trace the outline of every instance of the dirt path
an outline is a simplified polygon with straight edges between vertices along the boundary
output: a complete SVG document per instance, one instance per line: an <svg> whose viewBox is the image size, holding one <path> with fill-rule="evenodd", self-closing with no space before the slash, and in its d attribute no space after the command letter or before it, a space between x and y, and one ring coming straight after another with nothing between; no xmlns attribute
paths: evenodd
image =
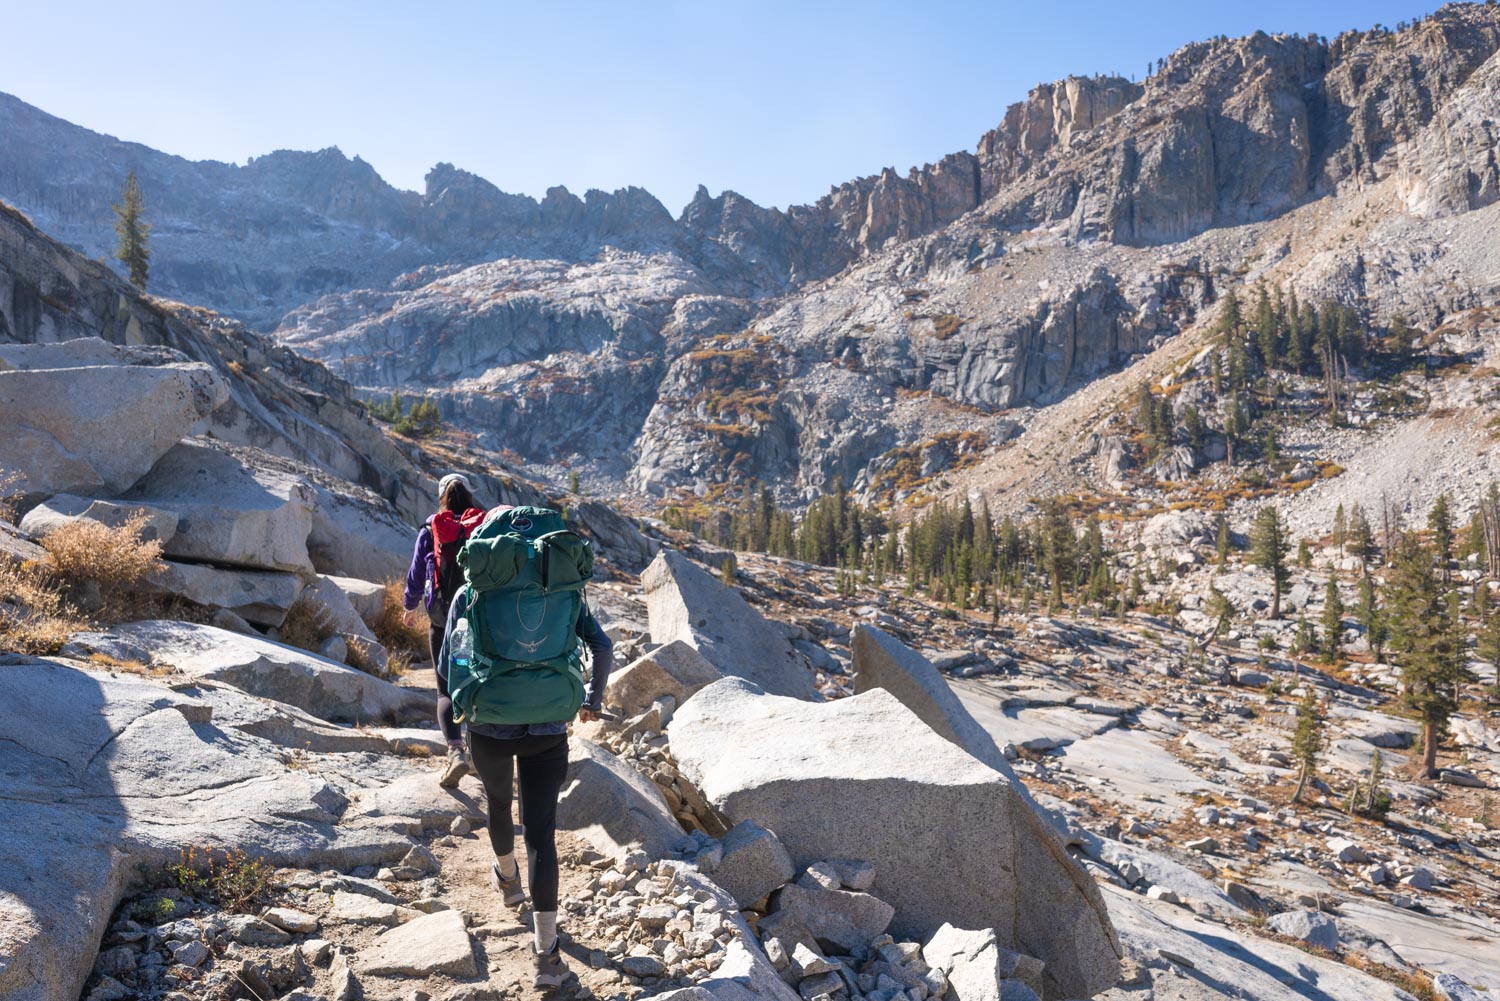
<svg viewBox="0 0 1500 1001"><path fill-rule="evenodd" d="M361 972L361 959L388 929L383 923L346 920L335 914L334 884L342 878L337 873L290 873L291 883L271 903L318 917L318 931L294 936L290 945L263 946L235 944L232 957L274 967L296 966L291 954L310 940L323 939L332 945L329 955L320 961L309 957L300 1001L353 1001L359 997L367 1001L490 1001L501 998L564 999L571 1001L627 1001L652 986L632 982L610 961L602 935L619 935L624 929L593 930L582 919L602 871L588 863L602 858L575 834L559 831L557 838L560 860L560 932L565 960L578 980L560 989L545 991L534 988L530 911L506 907L489 880L494 857L487 829L481 826L462 835L432 831L418 839L432 851L440 866L436 875L420 881L364 880L382 887L404 907L457 911L464 916L477 965L476 976L373 976ZM518 832L515 846L523 874L527 865L525 847ZM356 987L348 988L345 969L351 971Z"/></svg>
<svg viewBox="0 0 1500 1001"><path fill-rule="evenodd" d="M591 952L595 963L606 961L602 951L608 943L590 937L563 910L559 922L567 964L580 980L575 988L552 992L539 991L532 986L531 925L529 908L521 914L503 904L490 882L490 869L494 859L487 830L479 828L452 847L434 846L442 868L440 878L445 886L444 903L472 917L470 927L482 976L479 983L501 988L511 997L603 999L621 995L623 975L609 966L598 970L591 965ZM558 832L561 902L588 892L599 872L579 861L589 849L586 843L569 832ZM527 863L524 847L518 840L517 857L524 874ZM428 989L434 998L444 997L438 990Z"/></svg>

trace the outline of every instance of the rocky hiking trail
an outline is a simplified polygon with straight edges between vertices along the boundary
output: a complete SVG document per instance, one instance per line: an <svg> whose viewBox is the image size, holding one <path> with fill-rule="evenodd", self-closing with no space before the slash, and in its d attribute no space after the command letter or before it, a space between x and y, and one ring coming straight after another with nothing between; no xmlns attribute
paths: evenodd
<svg viewBox="0 0 1500 1001"><path fill-rule="evenodd" d="M12 998L311 999L524 996L532 968L525 928L490 889L482 794L472 776L451 792L436 786L436 729L398 725L431 706L424 695L316 656L202 625L141 622L78 637L56 657L9 654L0 666L0 735L16 749L0 779L6 844L16 846L3 888L7 916L1 984ZM578 996L628 998L689 989L726 997L924 999L969 981L1016 998L1086 996L1114 983L1119 950L1097 894L1011 781L998 751L973 729L949 739L921 727L922 712L883 692L821 703L810 673L790 674L797 657L783 631L679 554L667 552L645 573L645 606L622 587L602 588L597 605L634 660L617 672L606 700L630 713L628 722L579 727L570 747L571 775L558 809L564 858L562 921ZM975 843L947 857L940 848L956 829L929 820L950 813ZM57 727L46 709L55 699L85 713L78 727ZM971 866L983 886L937 880L951 865ZM1022 875L1048 899L1020 907ZM895 728L912 735L900 754L881 736ZM69 845L69 867L57 869L57 843ZM953 744L968 740L993 768ZM812 701L768 693L792 687ZM1052 960L1010 952L1012 942ZM915 847L921 866L902 862Z"/></svg>
<svg viewBox="0 0 1500 1001"><path fill-rule="evenodd" d="M1120 623L1031 617L987 629L940 617L920 600L843 599L821 569L746 556L739 575L745 597L671 549L634 582L599 587L594 601L622 653L606 701L624 711L623 722L574 726L570 779L560 806L564 950L578 979L561 997L628 999L680 991L740 1001L1052 998L1480 998L1495 979L1500 856L1493 833L1434 813L1432 787L1392 780L1397 805L1387 826L1359 821L1323 802L1290 805L1283 701L1223 643L1194 660L1190 637L1159 618ZM438 789L435 729L336 723L243 689L305 672L296 692L332 700L341 683L394 707L421 696L422 675L407 690L307 655L264 673L206 679L159 662L136 674L79 656L105 639L84 637L60 658L6 658L0 732L21 750L0 791L23 815L7 817L6 843L36 846L21 884L9 882L5 988L19 998L472 999L533 996L527 926L491 889L481 789L471 776L454 792ZM1334 696L1335 768L1354 770L1379 746L1397 763L1411 727L1383 713L1372 689L1302 668L1294 675ZM163 876L185 848L238 848L277 867L273 891L240 914ZM92 741L49 733L33 721L60 684L78 701L94 690L108 728ZM58 895L48 838L73 844L72 895ZM1469 767L1492 782L1497 758L1478 747ZM1441 794L1448 817L1474 790L1451 785ZM102 950L86 978L78 970L96 934ZM916 634L942 645L918 652L895 637ZM66 774L62 798L41 796Z"/></svg>

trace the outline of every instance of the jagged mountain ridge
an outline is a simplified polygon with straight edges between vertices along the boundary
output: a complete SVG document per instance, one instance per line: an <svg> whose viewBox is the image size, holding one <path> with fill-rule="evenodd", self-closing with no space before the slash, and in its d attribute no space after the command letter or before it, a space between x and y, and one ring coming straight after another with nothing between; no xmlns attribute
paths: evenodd
<svg viewBox="0 0 1500 1001"><path fill-rule="evenodd" d="M1423 322L1488 301L1496 282L1485 255L1452 244L1449 219L1485 212L1500 189L1493 161L1499 20L1493 7L1456 5L1401 33L1352 33L1331 41L1265 34L1186 46L1141 86L1117 79L1071 80L1039 88L978 146L906 181L891 173L868 182L861 233L868 249L840 274L759 301L724 294L681 258L615 251L587 264L515 261L415 280L411 288L327 298L288 316L280 335L361 383L436 392L449 418L471 423L538 461L576 455L635 491L712 493L728 480L756 478L779 485L783 500L813 497L835 477L870 488L920 453L921 479L1002 442L1029 420L1025 408L1049 403L1188 329L1223 290L1262 275L1308 296L1350 302L1376 320L1398 309ZM699 198L686 217L716 208L769 246L779 220L733 201ZM965 191L975 207L930 194Z"/></svg>
<svg viewBox="0 0 1500 1001"><path fill-rule="evenodd" d="M12 139L0 161L0 194L64 242L90 256L107 258L114 246L112 209L127 174L134 169L148 195L153 226L154 284L165 295L218 310L258 327L273 327L284 313L321 294L384 285L403 273L429 265L471 264L506 256L586 261L605 247L676 254L693 264L725 291L744 297L782 291L804 278L833 275L859 254L893 237L904 239L954 218L977 204L977 165L971 154L959 154L900 178L892 170L838 186L817 203L783 211L763 208L729 190L713 198L704 187L678 219L641 187L588 192L581 198L556 185L541 200L505 192L473 173L440 162L427 174L423 193L399 190L382 179L368 163L332 147L314 152L279 150L240 164L188 160L72 125L10 95L0 94L0 131ZM918 203L917 218L886 218L897 201Z"/></svg>
<svg viewBox="0 0 1500 1001"><path fill-rule="evenodd" d="M473 176L441 168L442 191L430 183L423 211L452 212L455 239L484 242L483 218L511 218L506 258L475 265L460 256L407 274L390 286L328 295L286 316L278 336L367 388L436 394L446 416L535 461L579 464L601 482L666 495L683 488L710 493L727 480L757 478L777 483L788 500L814 495L835 475L868 485L912 450L989 449L1026 424L1025 406L1050 402L1192 325L1202 307L1252 271L1305 287L1373 312L1399 307L1421 320L1482 303L1495 282L1478 257L1448 254L1436 221L1493 205L1500 187L1494 159L1495 53L1500 24L1493 7L1454 4L1403 32L1352 32L1333 40L1259 34L1185 46L1143 85L1115 78L1071 79L1038 88L976 146L901 178L893 170L841 186L813 206L767 211L732 193L698 195L676 223L642 192L635 211L604 198L589 237L564 247L532 241L531 221L577 217L495 191ZM1383 231L1341 208L1368 203ZM1452 265L1442 277L1425 278L1447 254Z"/></svg>

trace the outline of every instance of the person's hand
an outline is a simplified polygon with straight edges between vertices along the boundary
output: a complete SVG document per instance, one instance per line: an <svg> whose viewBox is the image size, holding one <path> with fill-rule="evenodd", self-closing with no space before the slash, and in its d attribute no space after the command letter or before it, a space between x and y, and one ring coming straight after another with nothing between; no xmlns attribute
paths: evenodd
<svg viewBox="0 0 1500 1001"><path fill-rule="evenodd" d="M580 722L594 722L600 719L598 712L586 706L580 708L578 716Z"/></svg>
<svg viewBox="0 0 1500 1001"><path fill-rule="evenodd" d="M408 628L415 628L417 624L417 614L415 609L408 609L403 612L402 622Z"/></svg>

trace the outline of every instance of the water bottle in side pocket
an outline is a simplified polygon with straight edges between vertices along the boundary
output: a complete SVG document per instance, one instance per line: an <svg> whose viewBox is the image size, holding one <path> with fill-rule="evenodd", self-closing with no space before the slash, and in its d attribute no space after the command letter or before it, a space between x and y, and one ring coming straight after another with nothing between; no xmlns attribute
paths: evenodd
<svg viewBox="0 0 1500 1001"><path fill-rule="evenodd" d="M470 666L473 656L473 638L467 618L462 616L456 624L452 634L449 639L451 663L453 667L466 669Z"/></svg>

